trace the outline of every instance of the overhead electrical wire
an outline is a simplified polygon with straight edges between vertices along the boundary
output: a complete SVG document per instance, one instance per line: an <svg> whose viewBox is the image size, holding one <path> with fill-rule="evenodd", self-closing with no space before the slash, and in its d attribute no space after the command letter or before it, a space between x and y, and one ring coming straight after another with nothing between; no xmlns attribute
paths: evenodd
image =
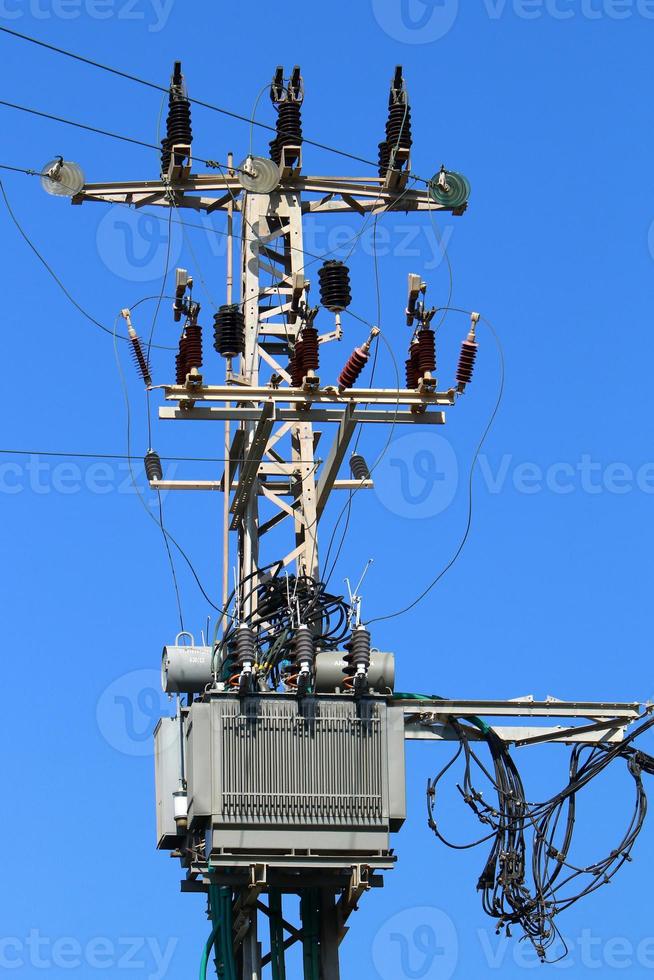
<svg viewBox="0 0 654 980"><path fill-rule="evenodd" d="M289 245L288 249L292 252L297 251L311 257L313 261L303 267L308 268L316 262L324 260L337 252L341 251L353 243L357 243L366 230L365 227L332 249L320 254L315 253L305 248ZM227 238L229 233L215 227L176 219L172 223L181 227L203 231L207 234ZM168 223L168 216L151 211L145 208L135 208L135 206L123 201L112 201L112 206L125 208L131 212L146 215L159 221ZM32 176L43 177L42 171L0 164L0 169ZM394 208L387 207L377 214L391 213ZM181 213L177 204L173 202L173 206L177 215ZM189 242L185 235L185 240L190 249ZM212 299L212 305L216 305Z"/></svg>
<svg viewBox="0 0 654 980"><path fill-rule="evenodd" d="M496 343L500 362L500 382L497 396L487 424L476 447L469 471L468 484L468 500L467 517L463 535L453 555L434 578L416 598L405 606L393 612L371 618L365 623L369 626L374 623L391 620L400 617L414 608L426 597L453 566L463 551L468 540L472 525L473 507L473 486L475 469L479 456L498 413L503 398L505 381L505 362L503 349L499 336L487 317L481 316L479 321L484 323L490 331ZM457 308L450 308L449 312L464 313L470 316L470 311Z"/></svg>
<svg viewBox="0 0 654 980"><path fill-rule="evenodd" d="M80 62L162 93L168 93L168 87L142 78L131 73L109 66L20 32L4 27L0 27L0 32L4 33ZM276 127L247 116L202 100L189 97L189 102L196 105L260 128L275 133ZM366 158L308 138L303 136L303 142L309 145L376 168L377 163ZM430 183L425 179L415 175L415 179L425 183ZM160 152L160 147L155 148Z"/></svg>
<svg viewBox="0 0 654 980"><path fill-rule="evenodd" d="M80 314L92 324L110 336L114 336L114 331L98 320L91 314L75 299L61 279L41 253L23 227L16 215L10 203L2 180L0 180L0 193L7 211L11 219L22 238L56 283L69 301ZM123 341L129 341L128 337L116 333L115 338ZM152 345L158 349L169 350L175 349L166 346Z"/></svg>
<svg viewBox="0 0 654 980"><path fill-rule="evenodd" d="M139 140L119 134L93 127L88 126L85 124L70 120L37 110L32 109L28 107L22 106L2 100L0 100L0 105L26 112L42 117L90 131L103 135L139 145L160 151L160 147L153 144L149 144L144 141ZM46 44L28 36L4 28L0 28L3 31L33 42L57 52L80 60L116 74L128 77L132 80L140 82L165 93L169 90L162 86L147 82L134 76L130 76L117 70L112 69L98 63L92 62L88 59L77 56L70 52L65 51ZM10 213L20 232L50 273L56 280L67 296L80 312L102 329L107 332L111 332L102 324L86 313L76 302L68 292L49 266L35 248L18 223L11 209L3 188L0 181L0 187L2 191L5 203ZM419 596L417 600L404 610L400 611L395 615L400 615L407 611L420 601L427 593L451 565L450 563L439 576L428 588L426 592ZM223 174L227 166L214 161L201 160L201 158L196 158L209 165L216 166ZM237 118L241 118L249 123L251 127L254 125L264 125L259 123L252 117L241 117L236 114ZM218 107L212 106L206 103L202 103L201 100L195 100L193 99L189 101L220 111L224 111ZM364 222L364 226L356 236L354 236L352 248L350 254L354 246L365 230L366 222ZM15 168L10 168L20 172L34 175L36 173L27 169ZM468 526L460 547L461 550L464 545L469 531L469 524ZM374 165L371 161L366 160L363 158L356 158L362 162ZM347 311L360 320L366 322L363 318L359 317L351 311ZM410 175L414 181L423 179L414 175ZM351 506L352 498L356 490L351 495L347 505ZM318 145L325 149L334 149L321 144L313 144ZM227 189L234 200L234 197L231 187ZM471 506L470 504L469 523L471 523ZM455 555L452 564L458 556L460 550ZM481 443L475 457L475 462L480 449ZM448 259L448 265L450 269L450 278L451 276L451 267ZM273 130L274 128L270 126L266 126L267 129ZM392 351L389 344L389 350L392 356ZM305 142L311 143L311 140L305 140ZM398 391L399 389L399 374L398 376ZM170 246L170 233L169 235L169 248ZM171 217L169 214L169 226ZM493 414L490 425L494 418ZM403 192L406 193L409 187ZM391 618L387 616L381 618ZM231 113L225 110L227 114ZM10 169L8 166L4 169ZM430 218L431 216L431 207L430 210ZM350 154L342 154L351 156ZM397 201L393 203L397 205ZM368 220L371 218L369 214ZM324 259L324 256L319 257ZM236 169L232 167L231 169ZM156 321L156 313L155 318ZM340 546L339 551L340 554Z"/></svg>
<svg viewBox="0 0 654 980"><path fill-rule="evenodd" d="M103 460L129 460L143 462L143 456L112 453L80 452L45 450L31 450L4 448L0 448L0 454L28 456L44 456L70 458L85 458ZM231 461L223 457L168 456L160 454L161 461L186 462L224 463ZM245 457L232 459L231 462L245 462Z"/></svg>
<svg viewBox="0 0 654 980"><path fill-rule="evenodd" d="M169 563L176 600L181 630L184 631L184 619L180 592L175 565L170 548L169 535L165 527L162 499L158 492L159 520L152 514L143 498L131 464L131 409L127 382L123 371L116 337L114 335L114 354L125 402L126 414L127 458L131 480L139 500L148 515L159 527L161 531ZM115 326L117 323L118 317L116 317Z"/></svg>
<svg viewBox="0 0 654 980"><path fill-rule="evenodd" d="M92 133L154 150L161 154L161 147L136 138L116 133L53 114L0 99L0 105L9 108L49 120L57 122ZM216 161L194 156L195 160L213 168L220 169L222 165ZM237 167L230 169L240 170Z"/></svg>

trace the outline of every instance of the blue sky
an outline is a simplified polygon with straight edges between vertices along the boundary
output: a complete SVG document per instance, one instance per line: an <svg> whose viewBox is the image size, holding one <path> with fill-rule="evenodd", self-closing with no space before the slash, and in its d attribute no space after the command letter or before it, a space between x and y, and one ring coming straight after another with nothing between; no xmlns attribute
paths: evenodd
<svg viewBox="0 0 654 980"><path fill-rule="evenodd" d="M654 489L650 313L653 233L650 70L654 4L641 0L483 0L473 3L373 0L287 7L252 0L241 20L233 7L190 0L0 0L0 23L166 85L173 59L182 59L191 94L247 115L277 64L301 64L306 86L304 134L374 160L383 131L388 84L395 64L403 64L412 102L415 173L431 176L443 163L468 175L474 191L465 217L436 219L453 271L453 305L483 311L500 335L506 362L506 395L475 475L473 532L460 559L426 601L407 616L377 625L374 643L397 654L400 689L467 697L514 697L528 693L566 698L644 700L651 696L651 506ZM179 894L177 866L154 849L153 765L147 732L166 701L154 695L160 649L178 630L170 574L160 536L132 491L125 465L37 455L0 458L2 588L5 602L4 877L0 968L22 976L123 975L181 980L194 975L207 930L201 898ZM126 452L125 410L111 339L80 316L21 240L5 209L0 207L5 275L3 448L35 451ZM409 745L409 820L396 842L400 862L382 890L366 898L343 947L344 976L446 980L482 974L522 977L533 965L517 940L500 941L479 907L475 886L484 855L445 851L425 825L424 782L444 763L448 748ZM403 606L430 581L456 548L466 520L466 472L497 395L500 363L492 337L482 326L476 379L438 434L395 432L372 493L359 495L333 587L374 559L365 587L365 613L372 616ZM89 203L78 209L44 194L34 177L2 173L3 186L20 222L78 302L111 329L118 309L161 291L167 225ZM161 99L152 92L3 35L3 99L156 143ZM653 974L654 932L646 889L654 831L647 825L630 864L607 889L567 912L560 925L572 944L569 975ZM58 153L81 163L89 181L156 178L156 153L0 107L4 137L0 163L37 169ZM434 305L447 302L449 275L430 219L389 215L379 220L380 323L400 361L407 341L403 314L407 273L422 272ZM164 501L169 527L187 548L211 596L220 590L220 498L182 495ZM207 317L224 298L222 217L172 234L172 260L194 271ZM607 776L582 809L582 852L589 858L610 847L630 812L631 790L621 771ZM194 148L199 157L246 156L248 126L204 110L194 111ZM156 423L152 442L162 455L221 455L221 434L209 428ZM540 799L566 779L567 749L519 751L530 798ZM352 258L353 310L377 321L372 238L364 233ZM450 384L467 318L451 314L439 332L439 378ZM343 216L307 229L307 246L322 253L361 228ZM140 455L148 447L141 387L123 353L132 404L132 447ZM366 167L307 147L304 172L363 175ZM198 635L210 610L180 565L185 620ZM454 834L465 832L455 790L443 818ZM156 330L160 344L175 343L173 320L164 306ZM172 377L172 355L159 351L153 365L158 381ZM439 954L416 945L417 925L439 936ZM374 460L385 438L378 432L363 435L360 448ZM179 463L176 476L210 478L211 466ZM364 327L349 318L345 345L360 343ZM382 351L379 380L394 384L393 364ZM154 304L146 303L135 323L146 334ZM254 152L266 153L268 136L254 130ZM270 123L273 110L264 96L258 114Z"/></svg>

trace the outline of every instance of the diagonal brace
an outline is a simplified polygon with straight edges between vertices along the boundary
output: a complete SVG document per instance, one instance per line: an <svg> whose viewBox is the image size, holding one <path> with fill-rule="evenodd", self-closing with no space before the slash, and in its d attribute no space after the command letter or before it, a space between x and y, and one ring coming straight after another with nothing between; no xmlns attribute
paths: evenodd
<svg viewBox="0 0 654 980"><path fill-rule="evenodd" d="M234 530L238 527L257 479L259 466L262 458L275 421L275 405L271 402L267 402L263 407L250 444L245 461L241 467L238 485L230 509L233 517L230 529Z"/></svg>
<svg viewBox="0 0 654 980"><path fill-rule="evenodd" d="M354 416L354 405L349 403L340 422L337 434L323 468L317 487L317 499L316 510L319 519L324 509L348 447L357 425Z"/></svg>

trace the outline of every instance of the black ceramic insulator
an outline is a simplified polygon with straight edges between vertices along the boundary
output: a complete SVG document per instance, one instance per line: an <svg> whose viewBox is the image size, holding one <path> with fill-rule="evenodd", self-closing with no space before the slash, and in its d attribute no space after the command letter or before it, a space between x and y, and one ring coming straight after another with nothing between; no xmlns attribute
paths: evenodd
<svg viewBox="0 0 654 980"><path fill-rule="evenodd" d="M321 305L332 312L341 312L349 306L352 299L350 288L349 268L343 263L337 260L330 260L325 262L319 271L319 281Z"/></svg>
<svg viewBox="0 0 654 980"><path fill-rule="evenodd" d="M353 676L361 666L366 673L370 666L371 644L371 636L369 631L364 627L360 626L355 629L348 644L348 653L344 658L348 665L346 673Z"/></svg>
<svg viewBox="0 0 654 980"><path fill-rule="evenodd" d="M237 628L236 643L236 661L238 666L242 669L246 663L254 664L255 658L255 639L253 630L246 625L242 624Z"/></svg>
<svg viewBox="0 0 654 980"><path fill-rule="evenodd" d="M280 165L283 146L298 146L302 144L301 102L287 100L279 104L277 108L278 113L276 127L277 131L275 139L270 142L270 152L271 158L276 164Z"/></svg>
<svg viewBox="0 0 654 980"><path fill-rule="evenodd" d="M358 480L369 480L371 475L365 458L359 454L353 454L350 458L350 469L354 478Z"/></svg>
<svg viewBox="0 0 654 980"><path fill-rule="evenodd" d="M384 141L379 143L378 168L379 176L382 178L386 177L390 161L390 148L388 142Z"/></svg>
<svg viewBox="0 0 654 980"><path fill-rule="evenodd" d="M295 666L299 667L303 664L307 664L310 668L313 666L315 655L314 642L314 638L309 628L305 626L301 626L295 634L294 641L294 658Z"/></svg>
<svg viewBox="0 0 654 980"><path fill-rule="evenodd" d="M161 460L157 452L149 448L144 458L144 465L147 478L149 482L156 480L161 480L163 475Z"/></svg>
<svg viewBox="0 0 654 980"><path fill-rule="evenodd" d="M389 151L392 151L399 147L407 148L411 148L412 144L411 119L411 110L407 103L399 102L395 102L389 109L389 115L386 127L386 139L389 146Z"/></svg>
<svg viewBox="0 0 654 980"><path fill-rule="evenodd" d="M214 349L224 357L233 357L244 353L245 343L245 337L244 316L238 304L222 305L214 316Z"/></svg>
<svg viewBox="0 0 654 980"><path fill-rule="evenodd" d="M193 138L192 134L190 102L183 89L183 78L180 65L176 63L169 93L166 137L162 138L161 165L162 174L167 175L171 157L171 150L174 145L191 145Z"/></svg>

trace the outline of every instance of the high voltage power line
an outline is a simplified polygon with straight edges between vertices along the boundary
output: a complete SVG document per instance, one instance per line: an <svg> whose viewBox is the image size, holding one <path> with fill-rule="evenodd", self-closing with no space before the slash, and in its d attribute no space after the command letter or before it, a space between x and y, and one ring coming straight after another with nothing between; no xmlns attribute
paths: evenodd
<svg viewBox="0 0 654 980"><path fill-rule="evenodd" d="M161 93L168 94L169 88L159 84L62 48L21 32L5 27L0 27L0 32L28 42L58 54L132 82L139 84L150 89ZM229 117L266 130L274 133L277 127L236 112L196 98L188 97L191 103ZM309 145L370 166L377 167L376 163L366 158L304 136L303 142ZM411 174L415 179L427 183L427 179Z"/></svg>

